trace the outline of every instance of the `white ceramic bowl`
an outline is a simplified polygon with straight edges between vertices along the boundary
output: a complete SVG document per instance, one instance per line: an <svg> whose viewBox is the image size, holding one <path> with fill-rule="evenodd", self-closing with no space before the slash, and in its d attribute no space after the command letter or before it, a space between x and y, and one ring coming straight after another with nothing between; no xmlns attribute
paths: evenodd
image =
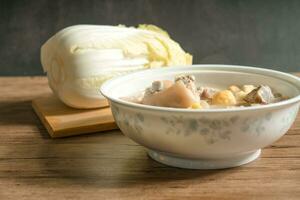
<svg viewBox="0 0 300 200"><path fill-rule="evenodd" d="M271 144L285 134L295 120L299 108L300 96L300 79L292 75L272 70L249 67L225 65L195 65L188 67L182 67L148 70L134 73L113 79L105 82L101 89L102 94L109 100L114 118L121 131L131 139L147 148L149 156L161 163L182 168L207 169L227 168L241 165L254 160L260 155L261 148ZM281 102L262 106L224 109L209 109L197 110L157 107L138 104L125 101L119 98L132 95L144 90L155 80L168 79L172 81L177 74L191 74L196 76L197 85L225 88L233 84L241 85L246 84L252 84L256 85L263 84L269 85L277 91L292 98Z"/></svg>

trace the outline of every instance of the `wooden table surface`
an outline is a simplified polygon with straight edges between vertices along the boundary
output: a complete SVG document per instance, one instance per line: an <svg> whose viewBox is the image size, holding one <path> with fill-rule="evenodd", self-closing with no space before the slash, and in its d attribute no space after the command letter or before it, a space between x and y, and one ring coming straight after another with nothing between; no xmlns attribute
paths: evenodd
<svg viewBox="0 0 300 200"><path fill-rule="evenodd" d="M122 135L120 131L113 131L60 139L51 139L31 108L31 99L48 94L50 91L45 77L12 77L0 79L0 199L57 199L129 199L201 199L248 199L300 199L300 115L289 132L274 144L264 149L260 158L252 163L236 168L221 170L186 170L164 166L150 159L143 148Z"/></svg>

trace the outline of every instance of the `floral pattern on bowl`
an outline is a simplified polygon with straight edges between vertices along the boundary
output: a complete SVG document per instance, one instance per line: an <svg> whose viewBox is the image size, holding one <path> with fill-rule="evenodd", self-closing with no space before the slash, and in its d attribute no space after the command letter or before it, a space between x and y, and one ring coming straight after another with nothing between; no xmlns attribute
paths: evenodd
<svg viewBox="0 0 300 200"><path fill-rule="evenodd" d="M178 115L162 116L157 119L159 124L164 124L164 129L161 130L163 134L170 135L183 135L187 137L193 134L197 134L202 136L204 140L207 144L213 144L221 140L231 140L232 131L232 127L239 127L240 133L247 134L252 134L259 136L263 134L267 134L266 123L272 123L272 113L268 113L260 117L254 116L250 117L242 118L237 115L232 116L228 118L211 118L205 117L191 118L187 118L182 115ZM144 127L148 127L147 120L147 116L139 112L120 112L118 107L112 105L112 112L118 125L123 132L133 133L138 134L144 134ZM290 126L290 125L298 113L295 111L287 112L287 115L282 115L283 130Z"/></svg>
<svg viewBox="0 0 300 200"><path fill-rule="evenodd" d="M172 116L168 117L161 117L160 119L163 123L168 124L164 134L173 134L178 135L182 134L185 136L189 136L192 134L200 134L208 144L212 144L219 140L230 140L230 136L232 132L229 127L234 124L238 121L238 116L231 117L230 119L211 119L204 117L198 118L200 119L195 118L191 118L187 119L182 116Z"/></svg>
<svg viewBox="0 0 300 200"><path fill-rule="evenodd" d="M143 134L144 129L143 126L144 120L144 116L140 113L133 113L135 114L129 113L127 114L119 112L119 108L117 107L112 106L111 109L114 117L117 124L121 130L125 130L124 132L132 133L132 132L140 134Z"/></svg>

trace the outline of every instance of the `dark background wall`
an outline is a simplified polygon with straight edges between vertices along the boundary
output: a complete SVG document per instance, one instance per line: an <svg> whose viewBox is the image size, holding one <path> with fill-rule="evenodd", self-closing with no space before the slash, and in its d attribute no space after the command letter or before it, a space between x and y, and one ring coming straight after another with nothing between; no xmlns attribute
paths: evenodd
<svg viewBox="0 0 300 200"><path fill-rule="evenodd" d="M162 27L169 32L172 38L179 42L183 48L194 55L194 63L217 63L234 64L258 66L286 71L300 71L300 1L296 0L179 0L99 0L90 1L62 0L29 0L25 1L19 0L0 0L0 75L34 75L43 74L39 58L40 46L51 36L64 27L76 24L110 24L115 25L119 24L134 25L141 23L151 23Z"/></svg>

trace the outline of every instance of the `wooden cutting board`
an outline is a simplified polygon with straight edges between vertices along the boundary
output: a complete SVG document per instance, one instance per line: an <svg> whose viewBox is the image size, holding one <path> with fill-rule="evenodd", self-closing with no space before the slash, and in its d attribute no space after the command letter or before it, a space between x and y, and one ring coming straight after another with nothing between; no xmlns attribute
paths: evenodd
<svg viewBox="0 0 300 200"><path fill-rule="evenodd" d="M32 105L36 113L52 138L63 137L84 134L102 131L112 130L118 128L114 121L110 108L108 106L107 101L102 103L107 105L106 107L97 109L76 109L69 107L64 104L57 98L53 95L49 95L49 96L36 99L32 101Z"/></svg>

